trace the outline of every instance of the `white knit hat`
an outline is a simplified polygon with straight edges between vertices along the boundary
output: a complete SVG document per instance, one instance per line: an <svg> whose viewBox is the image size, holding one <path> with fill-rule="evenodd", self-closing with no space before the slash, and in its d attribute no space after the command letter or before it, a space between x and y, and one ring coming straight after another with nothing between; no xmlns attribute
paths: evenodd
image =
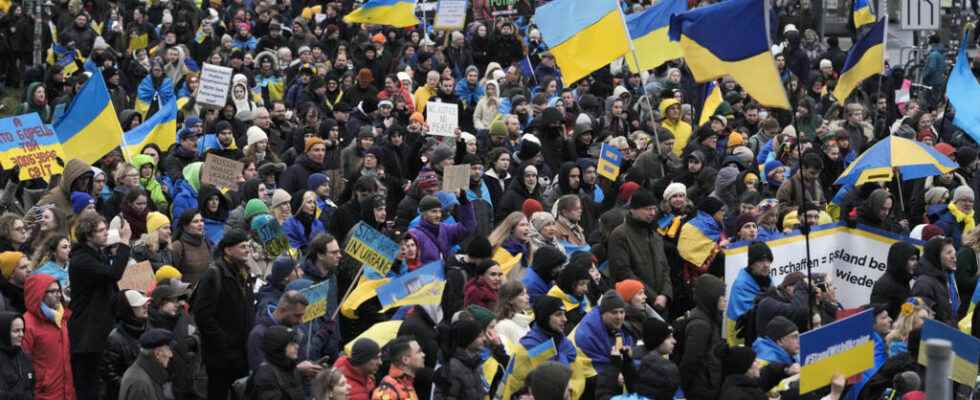
<svg viewBox="0 0 980 400"><path fill-rule="evenodd" d="M674 182L667 186L667 187L664 191L663 195L663 199L668 200L674 196L678 194L686 194L686 186L682 183L678 182Z"/></svg>
<svg viewBox="0 0 980 400"><path fill-rule="evenodd" d="M955 202L959 200L969 200L974 201L974 194L972 189L969 186L963 185L958 187L954 190L952 198L952 202Z"/></svg>
<svg viewBox="0 0 980 400"><path fill-rule="evenodd" d="M246 132L247 140L247 146L250 146L254 144L264 140L269 140L267 135L260 127L252 125Z"/></svg>
<svg viewBox="0 0 980 400"><path fill-rule="evenodd" d="M271 201L271 208L275 208L283 204L288 204L292 201L292 196L285 190L279 188L274 191Z"/></svg>

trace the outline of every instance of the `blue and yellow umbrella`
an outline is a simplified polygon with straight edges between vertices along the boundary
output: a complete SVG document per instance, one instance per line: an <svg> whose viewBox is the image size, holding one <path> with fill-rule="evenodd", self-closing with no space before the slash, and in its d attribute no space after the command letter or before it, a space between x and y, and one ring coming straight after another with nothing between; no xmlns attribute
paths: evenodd
<svg viewBox="0 0 980 400"><path fill-rule="evenodd" d="M869 182L887 182L893 178L893 169L898 169L903 180L908 180L944 174L959 168L958 164L932 147L905 138L890 136L871 147L851 163L836 181L836 185L859 185Z"/></svg>

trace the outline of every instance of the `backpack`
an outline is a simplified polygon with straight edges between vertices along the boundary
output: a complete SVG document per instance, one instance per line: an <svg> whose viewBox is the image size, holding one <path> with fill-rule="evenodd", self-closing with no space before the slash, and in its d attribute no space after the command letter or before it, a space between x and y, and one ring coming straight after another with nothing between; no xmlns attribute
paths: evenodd
<svg viewBox="0 0 980 400"><path fill-rule="evenodd" d="M671 361L678 365L683 357L686 336L685 333L686 326L691 320L691 310L688 310L682 315L676 318L671 324L673 331L673 336L676 342L674 350L669 357Z"/></svg>

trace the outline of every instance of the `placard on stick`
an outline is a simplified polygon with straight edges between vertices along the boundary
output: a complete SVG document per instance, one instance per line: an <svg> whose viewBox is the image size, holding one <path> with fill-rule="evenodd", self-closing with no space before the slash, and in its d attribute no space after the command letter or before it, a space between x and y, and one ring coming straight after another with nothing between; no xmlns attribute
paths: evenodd
<svg viewBox="0 0 980 400"><path fill-rule="evenodd" d="M352 230L352 234L345 247L345 252L353 258L363 263L372 268L381 275L385 275L391 268L399 251L399 245L380 232L363 222L359 222Z"/></svg>
<svg viewBox="0 0 980 400"><path fill-rule="evenodd" d="M226 158L210 153L206 157L205 162L201 170L201 174L200 179L202 183L211 184L220 189L225 188L233 190L237 190L242 171L244 164L238 161Z"/></svg>
<svg viewBox="0 0 980 400"><path fill-rule="evenodd" d="M429 126L429 135L448 136L455 137L458 126L458 107L456 104L437 102L428 102L426 106L427 120L426 122Z"/></svg>
<svg viewBox="0 0 980 400"><path fill-rule="evenodd" d="M195 98L197 103L218 108L224 107L227 100L227 95L230 87L233 71L231 68L205 63L203 65L198 92Z"/></svg>
<svg viewBox="0 0 980 400"><path fill-rule="evenodd" d="M465 21L467 9L467 0L440 0L438 4L433 26L436 30L461 30L465 25Z"/></svg>
<svg viewBox="0 0 980 400"><path fill-rule="evenodd" d="M326 310L328 294L328 281L325 281L309 287L300 291L300 293L308 300L308 305L303 316L303 323L309 322L326 314Z"/></svg>
<svg viewBox="0 0 980 400"><path fill-rule="evenodd" d="M468 188L469 184L470 164L464 164L460 165L455 165L444 168L444 176L442 188L442 192L454 193L458 193L460 189L464 190Z"/></svg>
<svg viewBox="0 0 980 400"><path fill-rule="evenodd" d="M122 277L117 283L118 288L121 290L131 289L140 291L145 293L155 280L151 264L149 261L145 261L126 267Z"/></svg>
<svg viewBox="0 0 980 400"><path fill-rule="evenodd" d="M51 175L62 173L63 167L57 163L57 158L66 159L63 149L59 140L52 127L44 124L37 113L31 113L0 119L0 165L9 170L19 166L19 179L24 180L39 178L48 181Z"/></svg>

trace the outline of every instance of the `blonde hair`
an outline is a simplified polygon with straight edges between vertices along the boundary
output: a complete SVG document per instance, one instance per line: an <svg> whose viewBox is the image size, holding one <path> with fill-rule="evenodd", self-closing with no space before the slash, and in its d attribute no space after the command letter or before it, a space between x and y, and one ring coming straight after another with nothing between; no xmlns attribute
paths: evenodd
<svg viewBox="0 0 980 400"><path fill-rule="evenodd" d="M527 219L523 213L519 211L514 211L507 216L489 235L488 239L492 247L495 248L501 245L506 239L510 237L513 231L521 221Z"/></svg>
<svg viewBox="0 0 980 400"><path fill-rule="evenodd" d="M906 340L909 336L910 332L921 326L923 322L923 317L919 314L924 311L931 316L931 309L926 305L924 300L920 297L911 297L900 307L900 313L893 324L893 328L885 338L886 342L890 345L891 342L898 340Z"/></svg>
<svg viewBox="0 0 980 400"><path fill-rule="evenodd" d="M962 239L962 244L969 247L976 253L980 252L980 227L976 227L965 234Z"/></svg>

